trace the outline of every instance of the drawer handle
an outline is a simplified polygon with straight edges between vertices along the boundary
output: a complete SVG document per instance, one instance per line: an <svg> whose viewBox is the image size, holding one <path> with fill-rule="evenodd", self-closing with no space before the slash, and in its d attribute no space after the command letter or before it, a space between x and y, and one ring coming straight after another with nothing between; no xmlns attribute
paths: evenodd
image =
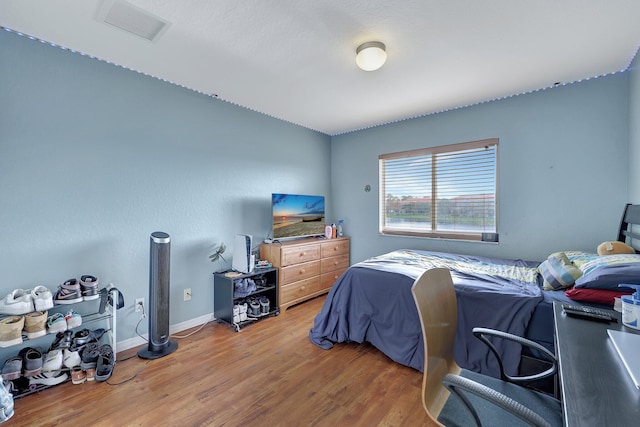
<svg viewBox="0 0 640 427"><path fill-rule="evenodd" d="M303 291L307 289L306 288L305 286L301 286L300 289L301 290Z"/></svg>
<svg viewBox="0 0 640 427"><path fill-rule="evenodd" d="M300 273L303 274L307 271L303 268L301 270L300 268Z"/></svg>
<svg viewBox="0 0 640 427"><path fill-rule="evenodd" d="M306 252L300 252L300 257L302 257L306 255Z"/></svg>

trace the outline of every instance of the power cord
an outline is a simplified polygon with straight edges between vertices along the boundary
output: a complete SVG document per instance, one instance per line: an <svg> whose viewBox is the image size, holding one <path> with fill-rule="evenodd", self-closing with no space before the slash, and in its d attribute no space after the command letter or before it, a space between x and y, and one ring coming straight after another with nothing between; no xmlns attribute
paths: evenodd
<svg viewBox="0 0 640 427"><path fill-rule="evenodd" d="M142 367L131 376L125 379L115 383L113 383L108 380L107 379L106 383L112 386L117 386L128 382L136 378L146 367L152 360L147 360ZM210 319L203 324L195 330L185 335L171 335L172 338L180 339L189 337L202 330L205 326L211 322ZM146 313L144 303L142 303L142 314L139 320L136 325L135 329L135 333L146 342L149 340L143 336L138 332L138 328L140 324L146 317ZM125 359L117 361L116 364L137 357L135 354ZM115 372L115 365L114 370Z"/></svg>

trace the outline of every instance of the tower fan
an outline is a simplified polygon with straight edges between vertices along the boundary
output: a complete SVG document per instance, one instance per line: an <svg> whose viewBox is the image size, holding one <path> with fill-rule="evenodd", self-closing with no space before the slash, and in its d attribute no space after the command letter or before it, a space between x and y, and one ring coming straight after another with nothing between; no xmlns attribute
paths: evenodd
<svg viewBox="0 0 640 427"><path fill-rule="evenodd" d="M138 350L138 356L145 359L156 359L167 355L175 351L178 347L178 343L170 340L169 325L169 301L170 267L170 236L163 232L153 232L150 237L149 309L149 334L148 347Z"/></svg>

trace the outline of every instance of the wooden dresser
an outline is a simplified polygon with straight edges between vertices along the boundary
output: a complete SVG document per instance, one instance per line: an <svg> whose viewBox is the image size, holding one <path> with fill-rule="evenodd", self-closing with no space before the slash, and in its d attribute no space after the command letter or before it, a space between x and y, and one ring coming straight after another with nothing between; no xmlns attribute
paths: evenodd
<svg viewBox="0 0 640 427"><path fill-rule="evenodd" d="M341 238L322 240L316 238L295 240L278 243L262 244L260 248L260 258L269 261L274 267L278 268L279 286L279 304L282 312L290 306L300 303L329 291L331 287L339 277L350 265L350 242L348 237Z"/></svg>

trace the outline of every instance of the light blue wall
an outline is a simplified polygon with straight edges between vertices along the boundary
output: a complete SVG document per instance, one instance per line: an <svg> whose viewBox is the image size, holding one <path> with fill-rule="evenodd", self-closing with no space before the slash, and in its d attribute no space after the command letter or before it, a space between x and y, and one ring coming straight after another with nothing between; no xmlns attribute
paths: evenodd
<svg viewBox="0 0 640 427"><path fill-rule="evenodd" d="M640 58L637 54L629 69L629 114L629 154L628 158L629 170L629 203L640 203L640 107Z"/></svg>
<svg viewBox="0 0 640 427"><path fill-rule="evenodd" d="M270 192L326 194L329 220L346 219L346 233L352 237L352 262L402 247L538 259L560 249L593 249L600 242L614 237L624 202L640 202L639 176L628 172L628 162L640 156L640 77L633 71L334 137L323 135L124 69L6 32L0 32L0 245L1 296L16 288L44 284L53 289L66 279L89 273L116 284L125 294L127 307L120 311L119 340L130 338L139 316L133 313L133 298L148 296L149 233L160 230L172 236L171 324L187 321L212 312L212 271L223 266L210 263L207 257L221 240L230 244L235 233L252 233L260 240L269 232ZM499 218L500 244L489 244L378 236L378 154L493 137L500 138ZM182 302L182 289L191 286L194 300ZM363 191L366 184L373 186L370 193Z"/></svg>
<svg viewBox="0 0 640 427"><path fill-rule="evenodd" d="M218 242L228 243L226 258L230 261L235 233L250 233L259 241L270 232L270 192L286 192L330 195L330 137L295 126L137 73L0 30L0 299L15 288L29 288L41 283L53 290L67 279L85 274L97 275L103 283L113 282L125 295L127 307L119 311L119 341L135 336L134 327L140 316L132 312L135 297L148 297L149 237L153 231L166 231L172 238L170 320L173 325L213 312L212 272L224 265L210 263L209 256ZM183 288L192 288L193 301L183 302ZM139 330L143 334L148 330L144 322Z"/></svg>
<svg viewBox="0 0 640 427"><path fill-rule="evenodd" d="M623 206L627 202L628 106L628 77L625 72L582 82L347 134L332 138L332 198L336 214L345 219L347 233L352 236L352 262L358 261L387 251L405 247L493 256L541 260L553 251L572 249L594 250L601 241L615 238ZM495 137L499 139L499 222L500 244L494 244L382 236L378 234L378 154L456 143ZM370 193L363 191L366 184L373 186Z"/></svg>

